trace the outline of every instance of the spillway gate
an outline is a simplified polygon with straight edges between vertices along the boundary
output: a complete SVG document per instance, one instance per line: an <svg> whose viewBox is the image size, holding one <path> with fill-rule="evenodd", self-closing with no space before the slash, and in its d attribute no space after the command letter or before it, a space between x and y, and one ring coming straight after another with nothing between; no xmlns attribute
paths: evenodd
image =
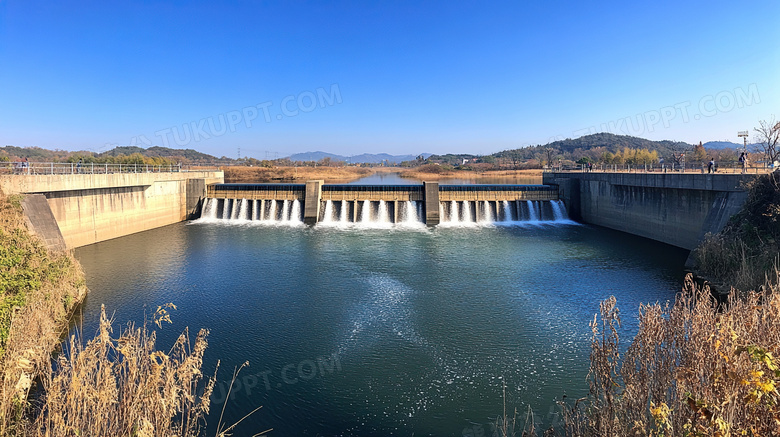
<svg viewBox="0 0 780 437"><path fill-rule="evenodd" d="M463 219L479 220L482 215L496 217L500 215L521 217L524 207L529 214L527 204L559 200L557 187L549 185L441 185L436 182L426 182L416 185L370 185L326 184L319 180L300 184L212 184L207 187L207 197L213 199L245 199L255 201L261 211L267 210L266 202L286 201L293 202L301 209L303 222L312 225L322 220L330 220L334 203L338 204L338 214L344 220L356 222L368 215L385 217L389 222L396 223L403 221L408 214L409 205L416 205L414 213L429 226L438 225L445 214L451 216L453 212Z"/></svg>

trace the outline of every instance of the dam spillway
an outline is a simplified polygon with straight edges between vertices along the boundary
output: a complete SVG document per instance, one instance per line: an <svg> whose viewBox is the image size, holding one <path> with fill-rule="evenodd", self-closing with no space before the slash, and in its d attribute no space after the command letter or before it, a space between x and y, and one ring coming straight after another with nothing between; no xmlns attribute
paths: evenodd
<svg viewBox="0 0 780 437"><path fill-rule="evenodd" d="M372 185L324 184L320 181L311 181L304 184L214 184L208 186L201 214L204 219L258 222L269 224L340 226L350 224L362 224L374 227L435 225L452 226L522 223L532 224L568 221L565 208L559 199L556 187L544 185L443 185L427 182L421 185Z"/></svg>

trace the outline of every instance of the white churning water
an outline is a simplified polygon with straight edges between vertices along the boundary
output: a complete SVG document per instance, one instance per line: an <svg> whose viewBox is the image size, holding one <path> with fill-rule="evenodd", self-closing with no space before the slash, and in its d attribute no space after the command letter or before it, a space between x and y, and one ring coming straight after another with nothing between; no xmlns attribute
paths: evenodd
<svg viewBox="0 0 780 437"><path fill-rule="evenodd" d="M256 224L298 226L303 225L301 205L300 200L263 200L206 198L204 202L200 220L234 224Z"/></svg>
<svg viewBox="0 0 780 437"><path fill-rule="evenodd" d="M449 201L440 203L440 227L464 227L506 225L512 226L576 224L569 219L563 202L559 200L545 201ZM414 201L387 202L383 201L337 201L327 200L324 204L317 226L334 227L388 228L392 227L405 228L420 228L426 226L423 212L424 202ZM297 200L263 200L207 198L204 202L200 220L224 223L278 225L299 226L303 224L301 202Z"/></svg>

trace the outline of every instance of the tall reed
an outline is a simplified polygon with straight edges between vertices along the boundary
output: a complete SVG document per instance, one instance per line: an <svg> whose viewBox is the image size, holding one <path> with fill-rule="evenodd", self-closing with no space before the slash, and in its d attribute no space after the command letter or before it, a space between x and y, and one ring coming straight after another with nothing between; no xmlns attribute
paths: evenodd
<svg viewBox="0 0 780 437"><path fill-rule="evenodd" d="M654 436L675 436L780 435L780 359L780 291L776 285L764 288L759 292L750 292L739 298L733 294L727 304L721 306L712 299L708 287L698 288L689 274L674 303L641 305L639 311L639 330L622 359L619 350L619 315L614 297L601 303L601 322L594 318L590 378L590 397L575 409L570 404L566 409L567 424L566 435L608 436L629 435ZM780 276L776 270L774 284Z"/></svg>
<svg viewBox="0 0 780 437"><path fill-rule="evenodd" d="M187 331L181 334L168 352L155 349L156 331L150 329L148 322L139 328L129 324L116 338L112 334L112 325L102 308L98 335L84 344L76 335L70 337L68 348L58 359L53 370L44 374L42 386L44 394L37 414L25 431L26 435L47 436L197 436L209 411L210 398L215 382L215 378L205 378L201 371L203 355L207 345L208 330L201 329L192 345ZM158 324L168 316L165 308L158 308L156 320Z"/></svg>

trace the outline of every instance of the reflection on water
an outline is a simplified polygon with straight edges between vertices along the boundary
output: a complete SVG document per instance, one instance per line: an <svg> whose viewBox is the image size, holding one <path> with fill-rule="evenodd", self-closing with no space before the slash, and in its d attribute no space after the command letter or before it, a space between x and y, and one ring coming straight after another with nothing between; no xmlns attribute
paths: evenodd
<svg viewBox="0 0 780 437"><path fill-rule="evenodd" d="M542 176L494 176L485 177L475 173L474 178L465 179L461 178L446 178L438 181L441 185L448 184L508 184L531 185L538 185L542 184ZM369 176L352 181L348 184L361 185L397 185L422 184L421 180L414 178L409 178L401 177L399 173L376 173Z"/></svg>
<svg viewBox="0 0 780 437"><path fill-rule="evenodd" d="M94 333L102 302L118 321L141 321L160 304L173 301L179 308L159 334L158 347L168 348L185 326L212 330L204 364L207 375L221 359L220 382L215 391L212 413L218 416L227 395L227 382L234 367L249 362L226 404L224 423L233 423L258 406L264 407L234 433L243 436L274 427L274 435L459 435L479 424L489 431L489 424L502 410L502 388L507 385L507 406L523 411L530 404L544 421L556 398L585 394L590 331L588 325L602 299L615 294L622 311L626 338L636 331L636 310L640 302L667 301L678 290L685 253L638 238L587 226L349 229L314 227L285 228L201 222L169 226L77 249L91 292L83 308L84 332ZM217 417L209 418L209 435L213 435Z"/></svg>

